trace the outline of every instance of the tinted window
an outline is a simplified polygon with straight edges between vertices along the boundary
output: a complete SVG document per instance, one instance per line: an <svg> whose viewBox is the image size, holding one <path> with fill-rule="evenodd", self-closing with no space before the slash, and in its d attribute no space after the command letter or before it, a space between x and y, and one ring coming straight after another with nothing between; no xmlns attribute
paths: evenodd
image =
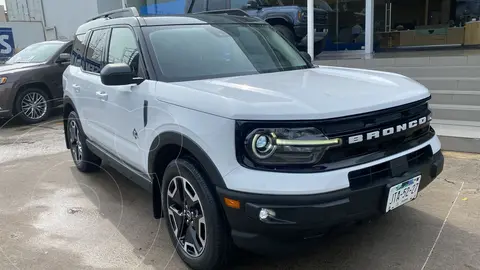
<svg viewBox="0 0 480 270"><path fill-rule="evenodd" d="M55 55L66 43L60 42L43 42L34 44L27 47L15 55L6 62L6 64L21 63L38 63L45 62Z"/></svg>
<svg viewBox="0 0 480 270"><path fill-rule="evenodd" d="M89 43L87 47L85 64L84 66L85 70L90 72L99 73L102 68L103 68L104 64L103 57L108 38L109 31L106 29L97 30L93 31Z"/></svg>
<svg viewBox="0 0 480 270"><path fill-rule="evenodd" d="M138 76L139 58L140 54L137 46L136 39L133 33L130 29L126 28L113 28L112 32L109 49L108 58L108 63L125 63L129 65L134 75Z"/></svg>
<svg viewBox="0 0 480 270"><path fill-rule="evenodd" d="M247 7L248 2L251 2L248 0L231 0L231 8L234 9L246 9Z"/></svg>
<svg viewBox="0 0 480 270"><path fill-rule="evenodd" d="M71 54L72 50L72 45L70 45L66 48L65 48L63 52L60 53L66 53Z"/></svg>
<svg viewBox="0 0 480 270"><path fill-rule="evenodd" d="M219 10L226 9L226 0L208 0L208 10Z"/></svg>
<svg viewBox="0 0 480 270"><path fill-rule="evenodd" d="M82 64L83 54L85 50L85 34L79 34L81 35L76 35L74 40L72 52L71 57L71 65L80 67Z"/></svg>
<svg viewBox="0 0 480 270"><path fill-rule="evenodd" d="M192 3L193 2L192 12L200 12L205 11L205 1L207 0L190 0L188 2L187 0L188 6L189 8Z"/></svg>
<svg viewBox="0 0 480 270"><path fill-rule="evenodd" d="M255 74L309 68L309 64L304 60L295 48L287 42L268 25L262 24L215 24L207 25L169 26L144 28L148 35L162 73L163 81L180 81Z"/></svg>

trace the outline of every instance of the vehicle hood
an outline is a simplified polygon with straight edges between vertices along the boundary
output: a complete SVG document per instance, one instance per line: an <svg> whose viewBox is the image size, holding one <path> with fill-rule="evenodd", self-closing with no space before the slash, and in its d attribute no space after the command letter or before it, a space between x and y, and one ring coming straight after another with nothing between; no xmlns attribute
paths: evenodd
<svg viewBox="0 0 480 270"><path fill-rule="evenodd" d="M175 96L183 95L181 104L190 108L233 119L254 120L275 120L326 119L352 115L384 109L417 101L429 97L430 93L426 88L413 80L398 74L377 71L324 66L316 68L300 70L204 80L181 82L174 83L177 89L171 91L178 91ZM179 101L169 100L174 103Z"/></svg>
<svg viewBox="0 0 480 270"><path fill-rule="evenodd" d="M13 64L10 64L0 65L0 75L7 73L10 73L20 71L36 66L42 65L42 63L17 63Z"/></svg>

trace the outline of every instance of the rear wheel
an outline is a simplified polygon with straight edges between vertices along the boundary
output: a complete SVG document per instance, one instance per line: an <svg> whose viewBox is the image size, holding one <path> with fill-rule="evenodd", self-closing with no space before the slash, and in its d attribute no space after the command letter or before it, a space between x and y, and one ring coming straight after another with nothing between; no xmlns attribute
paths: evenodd
<svg viewBox="0 0 480 270"><path fill-rule="evenodd" d="M82 172L89 172L98 170L101 163L101 159L91 152L88 148L86 142L86 138L83 132L78 116L75 111L71 111L69 115L67 122L67 134L64 135L67 137L72 157L75 164L78 170Z"/></svg>
<svg viewBox="0 0 480 270"><path fill-rule="evenodd" d="M231 241L219 208L206 182L194 162L184 159L175 159L167 167L164 174L162 184L162 209L165 214L168 231L172 241L179 255L185 263L194 269L221 269L225 266L230 254Z"/></svg>
<svg viewBox="0 0 480 270"><path fill-rule="evenodd" d="M293 45L295 46L296 45L295 36L294 32L288 27L284 25L279 24L273 26L277 32L278 32L288 41Z"/></svg>

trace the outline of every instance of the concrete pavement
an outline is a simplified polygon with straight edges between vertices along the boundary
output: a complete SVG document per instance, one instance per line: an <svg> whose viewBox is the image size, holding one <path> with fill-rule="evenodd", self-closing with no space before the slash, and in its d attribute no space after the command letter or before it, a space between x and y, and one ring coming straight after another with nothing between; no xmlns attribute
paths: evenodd
<svg viewBox="0 0 480 270"><path fill-rule="evenodd" d="M53 123L27 131L33 127L11 126L0 130L0 269L187 269L174 251L162 222L152 218L150 194L139 188L114 171L108 168L93 174L82 174L75 169L69 153L65 151L61 126ZM447 153L445 170L436 181L420 194L418 199L378 219L326 236L310 249L280 258L261 257L244 252L240 253L232 268L237 269L480 269L480 156Z"/></svg>

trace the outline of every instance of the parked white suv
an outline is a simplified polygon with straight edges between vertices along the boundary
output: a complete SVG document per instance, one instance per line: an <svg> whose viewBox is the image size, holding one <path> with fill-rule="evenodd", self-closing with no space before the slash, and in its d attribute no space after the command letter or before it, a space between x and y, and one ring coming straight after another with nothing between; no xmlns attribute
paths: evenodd
<svg viewBox="0 0 480 270"><path fill-rule="evenodd" d="M215 269L225 266L233 246L259 251L290 247L292 242L320 235L336 225L388 212L416 198L418 191L426 187L443 169L443 157L439 140L430 126L429 91L411 79L392 73L333 67L315 67L265 22L254 18L229 15L200 14L187 16L139 17L134 8L100 15L83 25L76 32L71 64L63 75L64 95L64 119L66 143L79 170L85 172L96 170L102 161L116 169L152 193L155 218L165 217L169 233L182 259L193 269Z"/></svg>

